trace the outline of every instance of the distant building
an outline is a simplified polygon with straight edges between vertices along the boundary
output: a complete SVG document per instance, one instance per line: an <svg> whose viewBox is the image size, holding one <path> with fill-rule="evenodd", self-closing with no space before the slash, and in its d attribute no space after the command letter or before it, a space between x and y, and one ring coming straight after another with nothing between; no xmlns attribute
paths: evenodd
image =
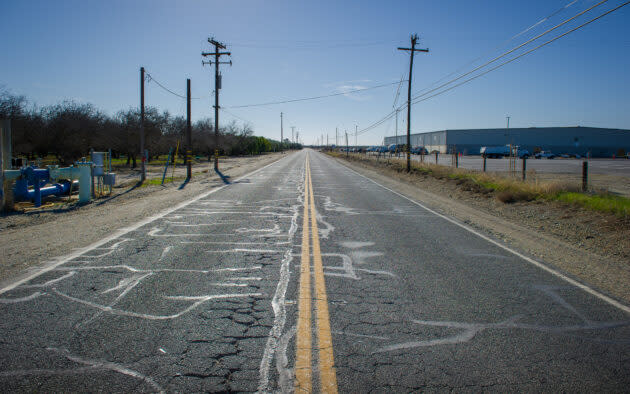
<svg viewBox="0 0 630 394"><path fill-rule="evenodd" d="M429 152L436 151L443 153L449 153L456 150L465 154L478 154L481 146L498 146L512 144L532 152L540 150L550 151L556 154L576 154L585 155L589 152L592 157L610 157L614 154L618 155L620 151L630 152L630 130L586 127L565 127L477 129L446 130L415 134L411 134L411 146L424 146ZM406 135L402 134L397 137L385 137L385 145L406 143Z"/></svg>

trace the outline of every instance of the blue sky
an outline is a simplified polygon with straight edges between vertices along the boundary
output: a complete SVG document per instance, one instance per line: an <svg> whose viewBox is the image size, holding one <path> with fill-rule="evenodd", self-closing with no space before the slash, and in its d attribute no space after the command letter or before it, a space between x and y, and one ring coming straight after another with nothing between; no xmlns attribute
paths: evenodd
<svg viewBox="0 0 630 394"><path fill-rule="evenodd" d="M366 127L391 112L397 85L319 100L245 108L229 107L320 95L399 81L407 76L409 56L395 48L408 45L411 32L420 35L420 47L429 47L430 53L419 53L414 63L413 92L417 92L463 66L464 72L474 67L466 64L482 55L478 65L597 3L591 0L475 1L221 1L30 1L4 1L2 6L0 84L15 94L23 94L38 105L50 105L66 99L92 103L109 114L138 105L140 65L167 87L184 95L186 78L191 78L193 95L192 118L212 117L214 68L202 67L200 52L209 50L208 36L228 44L234 66L223 66L222 107L221 122L248 120L258 135L280 139L280 112L284 113L285 137L294 125L307 145L323 134L334 138L335 128L349 132ZM503 127L509 114L511 127L575 126L630 128L629 94L630 78L630 9L629 5L529 55L458 88L412 107L412 133L445 129ZM150 81L146 88L146 104L176 115L185 115L185 100L174 97ZM394 135L394 119L358 136L359 144L379 144L385 135ZM623 2L611 0L545 37L549 39ZM505 41L570 3L566 9L512 41ZM399 132L403 133L405 113L400 113ZM406 99L406 85L401 90L399 105Z"/></svg>

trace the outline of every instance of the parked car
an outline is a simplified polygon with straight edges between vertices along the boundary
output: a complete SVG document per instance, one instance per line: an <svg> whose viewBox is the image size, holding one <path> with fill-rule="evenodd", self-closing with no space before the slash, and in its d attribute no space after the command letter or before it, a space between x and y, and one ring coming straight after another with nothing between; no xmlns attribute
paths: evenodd
<svg viewBox="0 0 630 394"><path fill-rule="evenodd" d="M556 155L548 151L542 151L540 152L535 154L535 158L538 159L546 158L549 159L553 159L557 156Z"/></svg>
<svg viewBox="0 0 630 394"><path fill-rule="evenodd" d="M422 146L414 146L413 148L412 146L411 153L414 154L424 154L424 155L428 154L428 151Z"/></svg>
<svg viewBox="0 0 630 394"><path fill-rule="evenodd" d="M529 151L525 149L519 149L517 152L518 157L521 158L529 158L531 155Z"/></svg>
<svg viewBox="0 0 630 394"><path fill-rule="evenodd" d="M485 147L485 146L480 148L480 154L483 156L490 158L501 158L505 156L509 156L510 154L510 150L509 146L503 146Z"/></svg>
<svg viewBox="0 0 630 394"><path fill-rule="evenodd" d="M391 153L401 152L405 152L405 149L406 145L404 144L392 144L388 146L388 151Z"/></svg>

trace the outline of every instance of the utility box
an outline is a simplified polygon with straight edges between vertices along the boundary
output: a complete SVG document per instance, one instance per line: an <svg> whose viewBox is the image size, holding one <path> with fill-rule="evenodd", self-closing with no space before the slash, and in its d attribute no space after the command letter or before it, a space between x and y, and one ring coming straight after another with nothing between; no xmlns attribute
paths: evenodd
<svg viewBox="0 0 630 394"><path fill-rule="evenodd" d="M99 176L103 176L105 173L105 168L104 170L106 152L92 152L91 155L91 159L93 163L94 167L93 168L93 175L97 177Z"/></svg>
<svg viewBox="0 0 630 394"><path fill-rule="evenodd" d="M105 173L103 176L103 184L106 186L114 186L115 184L116 174L114 173Z"/></svg>

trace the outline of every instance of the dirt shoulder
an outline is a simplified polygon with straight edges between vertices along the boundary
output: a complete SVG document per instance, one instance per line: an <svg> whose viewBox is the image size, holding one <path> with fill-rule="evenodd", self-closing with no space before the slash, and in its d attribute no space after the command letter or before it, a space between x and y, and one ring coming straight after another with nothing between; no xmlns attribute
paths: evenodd
<svg viewBox="0 0 630 394"><path fill-rule="evenodd" d="M438 179L425 175L400 172L386 162L366 162L337 158L340 163L377 182L446 215L453 217L517 250L607 294L630 305L630 219L592 211L560 203L545 201L522 202L507 204L500 202L494 193L481 193L467 189L455 181Z"/></svg>
<svg viewBox="0 0 630 394"><path fill-rule="evenodd" d="M145 218L224 184L220 177L212 170L203 173L197 172L201 169L193 166L193 179L181 189L182 182L167 183L165 186L151 185L140 187L128 186L115 188L113 194L109 197L99 199L82 206L76 204L56 205L55 209L34 210L26 213L13 213L0 217L0 284L5 284L28 269L36 267L58 256L65 255L76 249L87 246L111 234L118 229L131 225ZM222 159L220 163L221 172L232 179L236 178L276 161L290 153L275 153L261 156L229 158Z"/></svg>

